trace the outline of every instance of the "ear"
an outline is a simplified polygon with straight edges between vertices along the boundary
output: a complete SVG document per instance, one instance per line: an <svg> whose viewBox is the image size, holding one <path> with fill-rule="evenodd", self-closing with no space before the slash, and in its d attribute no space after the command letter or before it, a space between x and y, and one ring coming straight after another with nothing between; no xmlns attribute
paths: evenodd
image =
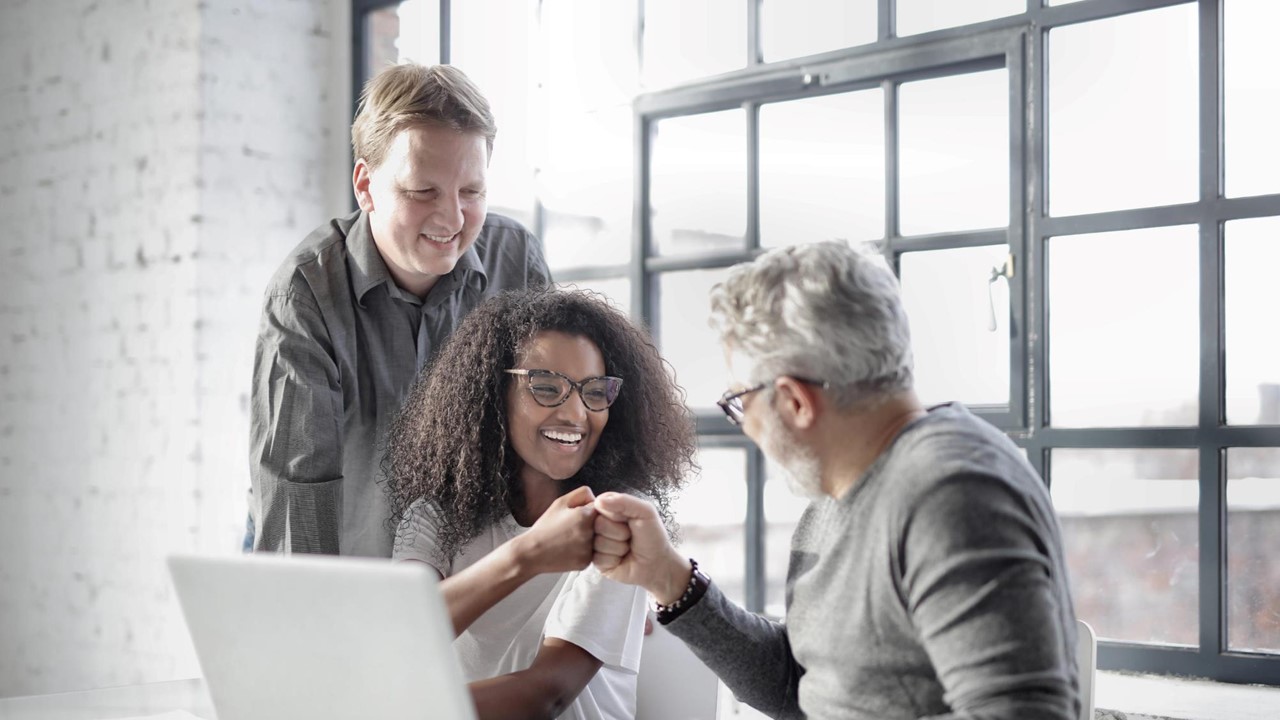
<svg viewBox="0 0 1280 720"><path fill-rule="evenodd" d="M788 376L779 376L774 383L776 408L784 422L794 430L808 430L814 426L822 413L824 400L817 387Z"/></svg>
<svg viewBox="0 0 1280 720"><path fill-rule="evenodd" d="M373 198L370 190L372 170L365 159L361 158L356 161L353 171L353 189L359 208L367 213L372 212L374 208Z"/></svg>

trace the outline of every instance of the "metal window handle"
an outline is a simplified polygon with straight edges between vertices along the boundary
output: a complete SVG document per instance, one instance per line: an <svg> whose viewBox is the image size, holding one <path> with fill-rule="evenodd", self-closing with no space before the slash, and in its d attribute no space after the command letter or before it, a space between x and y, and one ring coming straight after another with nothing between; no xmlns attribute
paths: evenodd
<svg viewBox="0 0 1280 720"><path fill-rule="evenodd" d="M988 281L989 318L988 327L988 331L993 332L997 330L997 321L995 312L993 292L993 286L999 279L1003 278L1007 281L1011 280L1014 276L1014 257L1010 253L1002 266L992 268L990 274Z"/></svg>

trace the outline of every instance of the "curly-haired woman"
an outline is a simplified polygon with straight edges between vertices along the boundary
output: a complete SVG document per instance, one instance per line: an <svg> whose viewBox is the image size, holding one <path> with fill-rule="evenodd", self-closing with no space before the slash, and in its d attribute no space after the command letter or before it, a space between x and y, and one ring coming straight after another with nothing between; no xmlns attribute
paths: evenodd
<svg viewBox="0 0 1280 720"><path fill-rule="evenodd" d="M473 310L415 384L389 434L385 467L397 531L393 559L427 562L442 576L441 588L458 636L455 645L481 718L621 718L634 716L636 679L645 613L644 591L605 579L591 566L595 495L613 489L652 499L670 527L669 499L693 465L694 432L682 395L646 334L597 297L580 292L538 290L500 294Z"/></svg>

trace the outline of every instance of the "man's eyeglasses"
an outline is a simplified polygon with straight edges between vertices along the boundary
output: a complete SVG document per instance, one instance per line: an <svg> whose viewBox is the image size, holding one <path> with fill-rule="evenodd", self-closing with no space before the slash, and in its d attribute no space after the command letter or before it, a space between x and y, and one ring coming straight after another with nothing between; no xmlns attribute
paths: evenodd
<svg viewBox="0 0 1280 720"><path fill-rule="evenodd" d="M726 391L717 402L718 405L732 424L741 426L744 416L744 410L742 398L747 395L762 390L778 378L773 379L739 391ZM784 377L791 377L796 380L804 383L819 386L825 389L829 384L825 381L811 379L795 376L788 375Z"/></svg>
<svg viewBox="0 0 1280 720"><path fill-rule="evenodd" d="M537 403L544 407L557 407L565 402L572 391L576 389L583 404L589 410L597 412L602 411L610 407L618 397L623 383L623 378L608 376L593 377L576 382L561 374L554 371L540 369L506 369L505 373L526 376L529 392Z"/></svg>

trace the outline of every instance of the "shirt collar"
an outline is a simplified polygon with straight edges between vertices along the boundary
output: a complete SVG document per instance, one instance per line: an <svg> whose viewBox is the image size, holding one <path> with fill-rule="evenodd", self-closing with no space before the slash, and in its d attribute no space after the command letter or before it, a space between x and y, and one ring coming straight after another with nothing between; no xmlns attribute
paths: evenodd
<svg viewBox="0 0 1280 720"><path fill-rule="evenodd" d="M364 295L373 288L385 282L392 283L392 278L372 238L368 215L361 209L350 229L346 241L352 284L357 301L363 306Z"/></svg>
<svg viewBox="0 0 1280 720"><path fill-rule="evenodd" d="M480 241L480 236L477 239L458 261L452 275L462 275L460 279L482 291L487 287L488 277L484 266L480 259L475 245Z"/></svg>
<svg viewBox="0 0 1280 720"><path fill-rule="evenodd" d="M346 240L353 285L357 301L363 306L363 297L373 288L384 283L393 288L395 283L373 239L367 214L361 209L352 226ZM455 264L454 270L439 280L454 279L450 285L455 287L463 282L473 285L483 293L489 280L474 243Z"/></svg>

